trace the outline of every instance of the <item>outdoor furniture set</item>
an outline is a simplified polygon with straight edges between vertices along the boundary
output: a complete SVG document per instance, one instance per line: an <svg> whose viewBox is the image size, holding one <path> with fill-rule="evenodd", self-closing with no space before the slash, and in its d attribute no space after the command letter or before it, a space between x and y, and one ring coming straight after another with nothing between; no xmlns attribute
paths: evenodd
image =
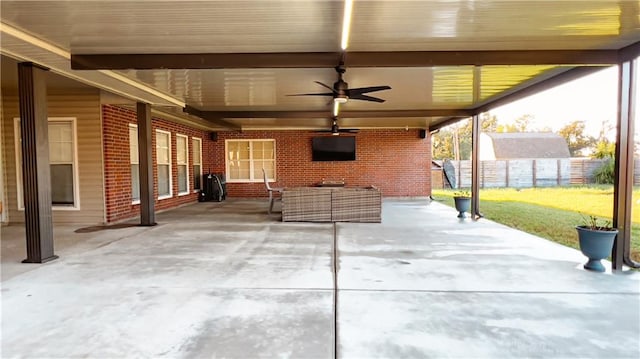
<svg viewBox="0 0 640 359"><path fill-rule="evenodd" d="M344 181L322 181L313 187L275 188L270 186L263 169L265 186L269 194L269 209L267 213L271 214L276 194L280 194L282 205L282 221L332 222L370 222L377 223L381 222L381 203L382 195L379 189L374 186L364 187L344 187Z"/></svg>

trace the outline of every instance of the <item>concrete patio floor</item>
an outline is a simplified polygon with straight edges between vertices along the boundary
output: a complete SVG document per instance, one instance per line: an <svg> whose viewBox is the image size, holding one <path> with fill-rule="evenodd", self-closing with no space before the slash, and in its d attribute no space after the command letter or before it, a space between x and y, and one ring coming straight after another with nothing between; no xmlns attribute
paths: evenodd
<svg viewBox="0 0 640 359"><path fill-rule="evenodd" d="M640 274L593 273L581 269L585 259L578 251L487 221L458 220L453 209L429 200L384 200L381 224L338 223L284 223L266 213L266 200L230 200L220 203L200 203L157 214L157 227L115 226L110 229L57 226L55 231L57 260L42 265L18 263L24 258L24 229L20 226L2 227L2 357L49 358L97 357L120 358L136 357L199 358L203 357L268 358L342 358L506 357L591 357L640 358Z"/></svg>

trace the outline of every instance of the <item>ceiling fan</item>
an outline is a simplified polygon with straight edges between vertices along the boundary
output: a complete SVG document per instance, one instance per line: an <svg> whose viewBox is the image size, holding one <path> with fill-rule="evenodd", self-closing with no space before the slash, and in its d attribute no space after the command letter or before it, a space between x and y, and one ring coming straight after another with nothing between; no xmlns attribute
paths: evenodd
<svg viewBox="0 0 640 359"><path fill-rule="evenodd" d="M317 132L323 132L327 133L327 132L337 136L341 133L358 133L358 129L340 129L337 123L337 117L333 117L332 120L332 125L330 130L324 130L314 131Z"/></svg>
<svg viewBox="0 0 640 359"><path fill-rule="evenodd" d="M343 80L343 74L347 71L342 60L339 65L334 68L338 75L338 80L334 83L332 87L319 81L313 81L316 83L330 90L332 92L320 93L315 93L293 94L287 96L331 96L334 103L345 103L349 100L359 100L376 102L381 103L385 102L385 100L380 98L366 95L366 93L392 89L388 85L364 87L349 89L348 87L348 83Z"/></svg>

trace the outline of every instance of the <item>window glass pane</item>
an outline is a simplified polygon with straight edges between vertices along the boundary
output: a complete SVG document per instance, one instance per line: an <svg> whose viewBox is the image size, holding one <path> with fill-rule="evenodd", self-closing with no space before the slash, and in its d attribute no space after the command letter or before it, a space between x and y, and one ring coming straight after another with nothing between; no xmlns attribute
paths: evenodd
<svg viewBox="0 0 640 359"><path fill-rule="evenodd" d="M49 133L49 150L50 162L55 163L73 163L73 144L71 136L72 132L71 128L72 124L71 122L50 122L48 127Z"/></svg>
<svg viewBox="0 0 640 359"><path fill-rule="evenodd" d="M243 159L248 160L250 157L250 150L249 143L248 141L246 142L240 142L237 149L237 158L242 160Z"/></svg>
<svg viewBox="0 0 640 359"><path fill-rule="evenodd" d="M60 143L60 157L59 161L62 162L66 162L68 163L73 162L73 147L71 142L63 142L65 143Z"/></svg>
<svg viewBox="0 0 640 359"><path fill-rule="evenodd" d="M130 163L134 164L139 162L138 145L137 130L138 129L134 127L130 127L129 130L130 155Z"/></svg>
<svg viewBox="0 0 640 359"><path fill-rule="evenodd" d="M263 148L266 152L267 151L273 152L274 146L274 141L264 141L262 142Z"/></svg>
<svg viewBox="0 0 640 359"><path fill-rule="evenodd" d="M187 156L188 152L187 145L187 140L186 138L181 136L177 136L176 138L177 156L177 162L182 164L186 164L187 162Z"/></svg>
<svg viewBox="0 0 640 359"><path fill-rule="evenodd" d="M158 132L156 135L156 140L158 149L159 148L168 148L168 138L167 134Z"/></svg>
<svg viewBox="0 0 640 359"><path fill-rule="evenodd" d="M240 161L239 164L239 179L250 179L250 162L248 161Z"/></svg>
<svg viewBox="0 0 640 359"><path fill-rule="evenodd" d="M272 159L271 161L263 161L263 168L264 168L268 178L273 179L275 179L275 163Z"/></svg>
<svg viewBox="0 0 640 359"><path fill-rule="evenodd" d="M257 140L241 141L229 140L226 142L227 148L227 159L226 164L228 175L228 179L234 181L262 181L262 167L267 171L269 178L275 178L275 160L275 140Z"/></svg>
<svg viewBox="0 0 640 359"><path fill-rule="evenodd" d="M50 162L54 163L63 161L63 155L62 151L60 147L60 143L50 140L49 143L49 158Z"/></svg>
<svg viewBox="0 0 640 359"><path fill-rule="evenodd" d="M260 160L256 160L258 161L253 161L254 176L257 178L262 178L262 169L264 166L264 161Z"/></svg>
<svg viewBox="0 0 640 359"><path fill-rule="evenodd" d="M187 165L179 165L178 168L178 191L181 192L187 192L188 190Z"/></svg>
<svg viewBox="0 0 640 359"><path fill-rule="evenodd" d="M169 165L158 165L158 195L161 196L170 194L169 171Z"/></svg>
<svg viewBox="0 0 640 359"><path fill-rule="evenodd" d="M240 174L240 170L239 166L232 166L234 167L230 167L229 170L228 177L231 179L241 179Z"/></svg>
<svg viewBox="0 0 640 359"><path fill-rule="evenodd" d="M165 150L159 150L158 153L158 163L161 164L168 164L169 162L169 153Z"/></svg>
<svg viewBox="0 0 640 359"><path fill-rule="evenodd" d="M50 122L48 128L49 134L49 138L55 142L72 142L72 137L71 122Z"/></svg>
<svg viewBox="0 0 640 359"><path fill-rule="evenodd" d="M60 141L63 142L72 142L72 134L71 123L61 123L55 125L61 125L59 126L60 130Z"/></svg>
<svg viewBox="0 0 640 359"><path fill-rule="evenodd" d="M193 139L192 143L193 143L193 163L194 165L198 164L197 165L201 164L201 141L198 139Z"/></svg>
<svg viewBox="0 0 640 359"><path fill-rule="evenodd" d="M169 145L169 135L167 134L158 132L156 138L157 136L157 147L156 145L157 160L158 164L170 164L170 153L168 143Z"/></svg>
<svg viewBox="0 0 640 359"><path fill-rule="evenodd" d="M70 164L53 164L50 166L51 170L51 188L52 204L63 204L74 205L73 177L73 166Z"/></svg>
<svg viewBox="0 0 640 359"><path fill-rule="evenodd" d="M227 143L228 156L230 156L230 153L235 153L238 145L238 143L234 141L231 141Z"/></svg>
<svg viewBox="0 0 640 359"><path fill-rule="evenodd" d="M132 197L132 201L135 201L140 200L140 195L139 174L139 165L137 164L132 164L131 167L131 171Z"/></svg>
<svg viewBox="0 0 640 359"><path fill-rule="evenodd" d="M52 191L51 196L53 205L75 205L74 180L75 169L74 164L74 155L73 120L64 120L62 121L49 121L48 125L49 147L49 157L51 176L51 183ZM21 146L22 136L20 132L20 121L15 121L18 163L17 161L18 168L22 168L22 148ZM18 173L18 193L22 193L23 189L22 179L20 170ZM21 209L24 205L20 198L17 203Z"/></svg>
<svg viewBox="0 0 640 359"><path fill-rule="evenodd" d="M195 165L193 166L194 180L194 189L197 190L201 189L201 178L200 165Z"/></svg>

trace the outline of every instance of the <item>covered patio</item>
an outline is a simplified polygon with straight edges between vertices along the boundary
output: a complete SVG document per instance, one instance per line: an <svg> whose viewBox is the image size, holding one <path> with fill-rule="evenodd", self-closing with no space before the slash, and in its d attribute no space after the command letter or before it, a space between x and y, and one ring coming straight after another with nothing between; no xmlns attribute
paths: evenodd
<svg viewBox="0 0 640 359"><path fill-rule="evenodd" d="M640 354L637 338L640 331L640 273L598 274L582 270L583 256L577 251L483 219L478 221L457 219L454 209L427 199L384 200L381 224L281 222L278 214L268 215L266 201L234 199L219 203L198 203L157 214L157 227L129 226L126 222L112 227L56 226L58 260L43 264L24 264L24 226L14 225L2 228L2 357L231 357L406 358L443 357L598 357L637 358Z"/></svg>
<svg viewBox="0 0 640 359"><path fill-rule="evenodd" d="M3 0L0 5L0 53L2 84L0 192L2 232L2 357L320 357L325 358L492 357L638 357L640 277L629 257L637 60L640 53L640 8L637 1L544 2L538 1L163 1L39 2ZM608 269L617 273L596 274L582 270L584 258L579 252L479 218L478 142L482 112L609 66L618 66L618 104L613 224L620 230ZM275 187L308 186L322 178L351 176L350 185L388 185L385 196L404 196L404 200L384 198L382 224L285 223L267 214L265 201L242 199L266 194L262 180L254 176L262 165ZM452 209L426 199L432 192L429 173L431 132L466 118L473 120L472 219L459 221ZM347 129L358 130L360 148L357 162L320 164L311 159L311 136L341 136ZM196 183L206 171L226 174L233 195L223 203L198 203ZM270 152L232 179L233 141L273 142ZM61 201L52 199L52 163L69 190ZM50 121L60 121L58 141L50 141ZM69 158L49 158L51 143ZM406 176L407 168L420 173Z"/></svg>
<svg viewBox="0 0 640 359"><path fill-rule="evenodd" d="M78 84L91 89L93 97L79 102L134 113L137 136L134 153L126 164L126 180L133 178L131 165L137 165L137 202L124 195L131 189L112 188L102 179L112 173L116 183L123 183L119 169L109 172L108 139L115 126L102 125L106 116L91 108L92 126L79 126L78 142L96 143L91 140L100 135L105 145L80 152L84 174L64 173L77 197L64 199L73 205L73 211L57 210L58 217L70 217L74 210L108 222L122 218L111 216L112 203L121 200L128 219L137 209L142 225L154 225L156 208L174 207L196 199L189 187L189 175L182 174L184 199L173 195L171 161L163 162L163 194L158 193L153 151L160 130L164 157L170 158L173 133L182 141L212 139L272 140L279 135L278 146L317 130L339 135L341 129L357 128L380 144L383 139L404 149L409 147L388 135L392 129L430 142L430 132L465 118L473 118L472 215L479 216L478 143L481 113L501 105L610 66L618 66L618 104L613 225L620 230L612 255L614 270L639 266L629 258L637 58L640 54L640 11L637 1L550 2L528 1L509 2L439 1L308 1L116 2L41 2L3 1L0 28L2 60L15 68L2 84L14 96L4 104L1 155L23 165L0 168L0 176L19 183L20 166L24 172L24 188L3 183L0 200L7 204L0 221L24 222L27 229L27 262L44 262L57 258L54 250L47 126L53 109L62 108L67 122L75 122ZM296 177L297 172L310 172L320 167L299 155L308 152L309 141L268 158L270 179L304 187L312 180ZM402 171L375 167L377 145L366 146L373 153L354 174L349 166L340 173L335 165L315 174L318 179L333 175L353 174L352 182L362 186L374 173L382 184L401 178ZM222 145L211 144L209 167L230 176L230 156ZM230 185L238 196L256 193L256 168L251 168ZM398 191L401 196L429 196L431 188L426 172L403 187L418 188L420 192ZM208 132L186 135L186 130L154 129L152 115L174 125L183 124ZM12 144L20 148L13 134L22 133L22 155L13 156ZM49 95L61 91L68 102L55 103ZM410 169L414 151L399 156ZM183 155L180 166L196 165ZM159 202L165 195L176 202ZM420 155L428 163L430 152Z"/></svg>

